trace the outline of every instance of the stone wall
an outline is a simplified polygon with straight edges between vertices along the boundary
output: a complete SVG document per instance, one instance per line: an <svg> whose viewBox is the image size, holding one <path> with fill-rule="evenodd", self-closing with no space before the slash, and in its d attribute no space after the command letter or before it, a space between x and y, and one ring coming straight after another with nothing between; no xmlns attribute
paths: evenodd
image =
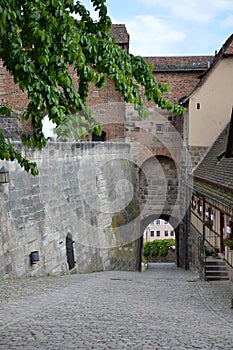
<svg viewBox="0 0 233 350"><path fill-rule="evenodd" d="M5 138L16 140L20 140L20 132L19 119L17 114L13 112L10 117L8 117L4 115L0 115L0 125L1 131L2 131Z"/></svg>
<svg viewBox="0 0 233 350"><path fill-rule="evenodd" d="M200 146L189 146L189 155L191 163L191 167L190 172L194 167L198 166L197 165L203 158L208 149L208 147Z"/></svg>
<svg viewBox="0 0 233 350"><path fill-rule="evenodd" d="M201 272L201 264L200 259L198 253L199 255L198 249L199 245L199 241L201 237L199 232L195 229L195 228L191 223L190 227L189 240L189 258L188 256L189 262L189 266L191 270Z"/></svg>
<svg viewBox="0 0 233 350"><path fill-rule="evenodd" d="M168 254L165 256L158 256L154 257L150 256L148 257L147 258L148 263L176 263L176 252L171 249L169 249Z"/></svg>
<svg viewBox="0 0 233 350"><path fill-rule="evenodd" d="M23 150L24 155L29 159L36 160L40 171L39 176L34 177L24 171L14 162L6 162L2 163L9 169L10 179L9 184L0 184L1 213L0 220L1 227L0 246L0 277L36 276L48 274L68 273L66 245L66 236L72 237L73 242L74 258L76 262L75 269L79 272L87 272L111 269L135 270L138 265L138 244L137 240L139 236L138 205L135 193L136 177L134 168L129 160L130 145L115 143L55 143L49 142L43 151ZM38 251L40 259L36 264L30 264L29 254L34 251Z"/></svg>

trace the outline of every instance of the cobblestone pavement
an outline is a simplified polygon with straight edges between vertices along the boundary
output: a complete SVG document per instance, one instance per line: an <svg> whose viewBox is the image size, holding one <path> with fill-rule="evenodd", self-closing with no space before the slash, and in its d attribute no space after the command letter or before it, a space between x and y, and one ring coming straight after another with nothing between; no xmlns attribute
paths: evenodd
<svg viewBox="0 0 233 350"><path fill-rule="evenodd" d="M208 282L200 281L195 273L177 268L172 264L153 264L145 273L131 272L102 272L65 276L8 280L0 280L0 350L12 350L24 349L30 350L39 349L64 350L75 349L95 349L99 350L110 349L121 350L125 349L154 350L172 349L177 350L195 349L210 350L224 349L229 350L233 348L233 310L230 302L233 295L233 283L227 281L221 282Z"/></svg>

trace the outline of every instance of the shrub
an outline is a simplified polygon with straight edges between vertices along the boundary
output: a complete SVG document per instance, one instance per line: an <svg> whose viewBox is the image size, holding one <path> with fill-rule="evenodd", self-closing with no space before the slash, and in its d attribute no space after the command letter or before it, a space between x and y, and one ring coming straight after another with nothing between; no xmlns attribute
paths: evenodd
<svg viewBox="0 0 233 350"><path fill-rule="evenodd" d="M145 257L149 256L151 253L151 244L150 243L152 242L146 242L145 241L144 246L143 252Z"/></svg>
<svg viewBox="0 0 233 350"><path fill-rule="evenodd" d="M170 248L174 246L175 246L175 239L165 239L163 240L155 240L151 242L145 242L144 245L144 256L146 257L150 256L155 257L159 255L161 256L165 256L167 255Z"/></svg>

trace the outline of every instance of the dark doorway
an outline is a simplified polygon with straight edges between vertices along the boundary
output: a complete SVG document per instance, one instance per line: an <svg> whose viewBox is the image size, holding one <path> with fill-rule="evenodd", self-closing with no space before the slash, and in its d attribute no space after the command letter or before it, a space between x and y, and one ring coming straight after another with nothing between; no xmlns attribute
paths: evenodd
<svg viewBox="0 0 233 350"><path fill-rule="evenodd" d="M97 136L96 134L92 134L92 141L96 141L95 142L97 141L102 142L106 141L106 132L102 131L102 132L101 136Z"/></svg>
<svg viewBox="0 0 233 350"><path fill-rule="evenodd" d="M73 242L72 237L69 233L66 237L66 248L67 260L69 268L69 270L71 270L75 267L74 250L73 246L74 240Z"/></svg>

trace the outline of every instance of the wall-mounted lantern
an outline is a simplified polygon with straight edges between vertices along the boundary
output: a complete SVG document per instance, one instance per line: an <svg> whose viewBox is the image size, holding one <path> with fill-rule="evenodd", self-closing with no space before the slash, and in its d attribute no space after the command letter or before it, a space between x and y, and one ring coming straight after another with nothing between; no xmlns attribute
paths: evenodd
<svg viewBox="0 0 233 350"><path fill-rule="evenodd" d="M0 183L8 183L9 181L9 172L7 168L3 166L2 167L0 170Z"/></svg>
<svg viewBox="0 0 233 350"><path fill-rule="evenodd" d="M38 251L34 251L32 252L31 252L29 256L30 262L32 264L36 264L39 260L39 253Z"/></svg>

